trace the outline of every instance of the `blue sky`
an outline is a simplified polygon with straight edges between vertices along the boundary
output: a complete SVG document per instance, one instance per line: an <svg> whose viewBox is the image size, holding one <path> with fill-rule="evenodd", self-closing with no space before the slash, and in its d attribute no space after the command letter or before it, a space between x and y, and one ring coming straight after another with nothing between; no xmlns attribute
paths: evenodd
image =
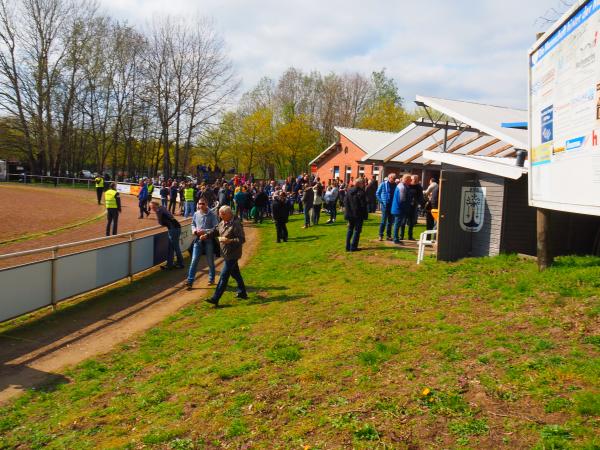
<svg viewBox="0 0 600 450"><path fill-rule="evenodd" d="M111 15L143 26L159 15L189 16L199 15L213 18L225 41L237 74L242 80L242 91L249 89L264 75L276 79L287 67L294 66L305 71L370 73L383 68L395 79L404 98L411 104L416 94L474 101L522 108L526 108L527 51L544 25L537 19L541 16L556 17L551 8L563 10L560 0L422 0L418 1L390 0L357 1L353 0L277 0L252 1L232 0L101 0L102 8Z"/></svg>

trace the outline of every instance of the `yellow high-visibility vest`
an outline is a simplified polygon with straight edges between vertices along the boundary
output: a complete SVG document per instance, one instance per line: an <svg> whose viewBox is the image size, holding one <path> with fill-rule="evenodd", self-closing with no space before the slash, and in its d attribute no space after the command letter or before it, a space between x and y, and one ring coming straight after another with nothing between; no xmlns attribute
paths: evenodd
<svg viewBox="0 0 600 450"><path fill-rule="evenodd" d="M105 205L107 209L116 209L118 208L117 201L116 199L117 191L112 189L108 189L105 193Z"/></svg>
<svg viewBox="0 0 600 450"><path fill-rule="evenodd" d="M97 177L96 176L95 181L96 188L103 188L104 186L104 178L102 177Z"/></svg>
<svg viewBox="0 0 600 450"><path fill-rule="evenodd" d="M154 189L154 185L153 184L149 184L148 187L148 192L149 196L151 196Z"/></svg>
<svg viewBox="0 0 600 450"><path fill-rule="evenodd" d="M184 191L184 197L185 201L194 201L194 189L192 188L185 188Z"/></svg>

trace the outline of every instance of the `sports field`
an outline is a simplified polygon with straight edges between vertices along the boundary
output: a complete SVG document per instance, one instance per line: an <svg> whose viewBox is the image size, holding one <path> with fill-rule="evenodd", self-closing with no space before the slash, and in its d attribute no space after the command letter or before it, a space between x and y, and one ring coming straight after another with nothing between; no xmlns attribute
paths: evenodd
<svg viewBox="0 0 600 450"><path fill-rule="evenodd" d="M70 243L101 237L105 235L105 206L97 204L95 189L55 188L51 186L24 186L17 183L0 183L0 197L3 209L6 213L4 220L0 221L0 255ZM152 212L149 217L138 219L138 202L135 196L121 195L122 211L119 217L119 233L144 229L158 225L155 217ZM47 258L50 253L41 253L8 260L0 260L1 268ZM70 249L62 254L89 249L89 245Z"/></svg>
<svg viewBox="0 0 600 450"><path fill-rule="evenodd" d="M274 225L259 225L260 244L243 271L251 295L247 301L235 301L231 292L224 297L223 308L215 309L200 301L208 291L197 290L195 303L108 353L68 368L54 371L54 382L29 392L0 410L0 446L4 448L293 448L538 448L598 449L600 417L600 258L561 258L555 268L539 273L534 262L511 256L466 260L456 263L438 263L430 259L416 267L414 253L374 240L377 225L373 220L364 227L363 251L349 254L343 251L344 223L301 230L301 221L296 215L290 223L290 243L276 245ZM172 275L159 273L144 282L107 293L97 302L115 302ZM31 341L36 329L49 326L44 320L4 330L0 340L18 339L24 332ZM52 317L52 321L70 321L69 308ZM174 291L161 300L167 302L181 295Z"/></svg>

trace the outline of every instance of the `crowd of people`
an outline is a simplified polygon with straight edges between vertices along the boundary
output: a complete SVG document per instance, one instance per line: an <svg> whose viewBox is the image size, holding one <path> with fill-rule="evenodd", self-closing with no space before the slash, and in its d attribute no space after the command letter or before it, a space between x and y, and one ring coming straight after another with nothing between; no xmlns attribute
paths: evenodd
<svg viewBox="0 0 600 450"><path fill-rule="evenodd" d="M330 180L327 184L307 173L281 181L256 181L251 177L236 174L229 180L222 178L212 183L183 180L163 180L157 187L152 179L140 179L138 193L139 219L154 212L160 225L168 229L169 248L167 262L161 268L166 270L184 268L183 258L179 242L182 227L175 216L192 217L191 228L195 238L190 248L192 257L185 283L192 290L200 257L206 256L209 284L215 284L215 257L223 255L224 267L214 294L208 301L216 306L231 276L238 282L238 297L246 298L247 294L237 262L241 256L241 247L245 240L243 221L261 223L268 218L276 225L276 243L288 242L287 223L291 214L303 214L303 229L320 225L322 210L329 216L325 224L336 223L339 208L343 210L347 226L345 249L349 252L360 251L359 242L364 220L379 207L382 211L379 229L379 240L387 239L399 244L404 238L406 229L409 241L414 239L413 230L420 212L426 212L428 230L436 226L430 210L437 207L439 189L435 178L431 180L427 189L423 189L418 175L405 174L399 177L391 172L383 182L358 178L346 183L340 180ZM106 234L116 234L121 202L114 182L104 194L107 213ZM160 200L153 198L154 189L158 189Z"/></svg>

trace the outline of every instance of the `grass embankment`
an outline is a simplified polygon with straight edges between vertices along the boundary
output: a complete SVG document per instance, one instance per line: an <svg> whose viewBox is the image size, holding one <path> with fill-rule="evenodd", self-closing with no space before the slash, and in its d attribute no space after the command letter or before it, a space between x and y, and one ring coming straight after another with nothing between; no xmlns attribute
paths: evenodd
<svg viewBox="0 0 600 450"><path fill-rule="evenodd" d="M65 373L71 382L29 392L0 412L1 446L73 448L160 446L166 448L413 448L598 448L600 417L599 374L600 258L563 258L556 267L539 274L534 263L511 256L470 260L448 264L428 260L422 267L415 266L415 253L363 240L367 251L349 254L343 251L344 224L301 230L297 216L290 224L290 243L276 245L273 225L262 225L262 246L243 273L250 288L250 300L237 302L229 292L223 299L224 308L215 310L202 303L186 308L146 334L106 356L86 362ZM366 225L362 236L377 236L374 220Z"/></svg>

